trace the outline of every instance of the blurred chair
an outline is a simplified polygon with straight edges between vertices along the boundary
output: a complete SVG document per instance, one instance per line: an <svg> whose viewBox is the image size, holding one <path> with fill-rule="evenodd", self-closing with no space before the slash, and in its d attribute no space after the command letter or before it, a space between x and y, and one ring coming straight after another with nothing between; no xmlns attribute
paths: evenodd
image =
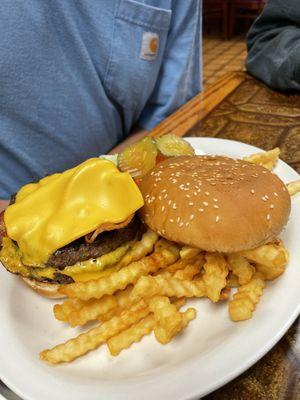
<svg viewBox="0 0 300 400"><path fill-rule="evenodd" d="M246 31L248 31L253 21L262 11L264 7L266 0L231 0L229 15L228 37L231 38L234 33L237 21L240 20L244 20L245 26Z"/></svg>
<svg viewBox="0 0 300 400"><path fill-rule="evenodd" d="M210 25L207 23L214 19L219 19L221 23L221 29L223 37L227 39L229 35L228 26L229 10L229 6L230 0L203 0L203 12L204 28L206 28Z"/></svg>

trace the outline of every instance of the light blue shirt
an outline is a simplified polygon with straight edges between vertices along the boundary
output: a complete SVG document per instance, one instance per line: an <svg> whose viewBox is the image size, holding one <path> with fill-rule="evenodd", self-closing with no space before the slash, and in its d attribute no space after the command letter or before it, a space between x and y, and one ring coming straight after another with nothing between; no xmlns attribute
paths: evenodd
<svg viewBox="0 0 300 400"><path fill-rule="evenodd" d="M127 136L135 123L146 129L151 129L201 90L201 5L199 0L7 0L1 0L0 13L0 198L7 198L26 183L35 181L46 175L69 168L90 157L105 153Z"/></svg>

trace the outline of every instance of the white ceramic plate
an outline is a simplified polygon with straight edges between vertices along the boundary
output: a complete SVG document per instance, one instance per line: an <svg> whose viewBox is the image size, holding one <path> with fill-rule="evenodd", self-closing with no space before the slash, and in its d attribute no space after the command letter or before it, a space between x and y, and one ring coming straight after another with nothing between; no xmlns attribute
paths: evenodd
<svg viewBox="0 0 300 400"><path fill-rule="evenodd" d="M43 364L38 358L39 351L62 341L74 335L76 331L55 320L52 314L53 302L40 297L23 285L22 281L0 268L0 377L8 386L25 400L67 400L111 400L128 399L135 400L160 399L169 400L196 399L214 390L237 376L257 361L282 337L299 313L300 307L299 287L300 277L299 263L300 259L300 194L293 199L291 219L282 237L291 254L290 262L284 275L277 280L268 284L264 294L251 320L239 323L232 323L228 317L226 304L214 304L205 299L190 302L197 308L198 315L182 335L166 346L159 345L152 336L144 338L142 342L134 345L116 358L110 356L105 346L70 364L53 367ZM190 138L193 147L202 149L205 153L227 155L234 157L242 157L258 151L257 148L233 141L205 138ZM276 168L276 173L286 182L299 179L299 175L281 160Z"/></svg>

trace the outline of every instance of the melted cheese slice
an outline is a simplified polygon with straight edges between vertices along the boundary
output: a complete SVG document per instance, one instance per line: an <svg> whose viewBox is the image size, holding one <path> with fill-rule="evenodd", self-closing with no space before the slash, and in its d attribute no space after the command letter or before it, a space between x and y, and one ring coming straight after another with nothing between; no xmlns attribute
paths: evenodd
<svg viewBox="0 0 300 400"><path fill-rule="evenodd" d="M95 259L88 260L79 262L71 266L67 267L62 271L55 267L49 267L39 268L26 266L22 262L22 255L17 245L15 245L11 239L7 237L3 237L2 246L0 250L0 260L10 272L34 279L44 278L53 279L55 280L55 274L58 273L72 277L75 282L84 282L90 280L95 280L101 277L108 276L113 272L117 271L121 268L117 264L127 252L130 247L130 243L117 248L113 251L105 254Z"/></svg>
<svg viewBox="0 0 300 400"><path fill-rule="evenodd" d="M141 193L129 173L121 173L113 163L104 159L92 158L75 167L60 174L55 174L47 177L34 184L25 185L17 195L15 204L9 206L5 211L4 218L6 229L9 237L17 242L20 249L23 254L23 262L28 265L39 265L45 263L53 252L74 240L91 232L104 223L120 223L144 205Z"/></svg>

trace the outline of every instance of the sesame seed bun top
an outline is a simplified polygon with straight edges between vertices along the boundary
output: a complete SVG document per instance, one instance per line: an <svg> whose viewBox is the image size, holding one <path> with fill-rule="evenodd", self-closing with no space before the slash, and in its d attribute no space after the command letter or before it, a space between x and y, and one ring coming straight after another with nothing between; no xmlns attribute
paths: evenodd
<svg viewBox="0 0 300 400"><path fill-rule="evenodd" d="M278 235L287 222L290 212L291 203L289 194L283 182L274 174L263 167L244 161L218 156L194 156L172 158L160 163L148 174L142 180L140 188L145 200L145 205L140 211L141 219L152 229L167 239L180 243L213 252L235 252L253 248L272 240Z"/></svg>

